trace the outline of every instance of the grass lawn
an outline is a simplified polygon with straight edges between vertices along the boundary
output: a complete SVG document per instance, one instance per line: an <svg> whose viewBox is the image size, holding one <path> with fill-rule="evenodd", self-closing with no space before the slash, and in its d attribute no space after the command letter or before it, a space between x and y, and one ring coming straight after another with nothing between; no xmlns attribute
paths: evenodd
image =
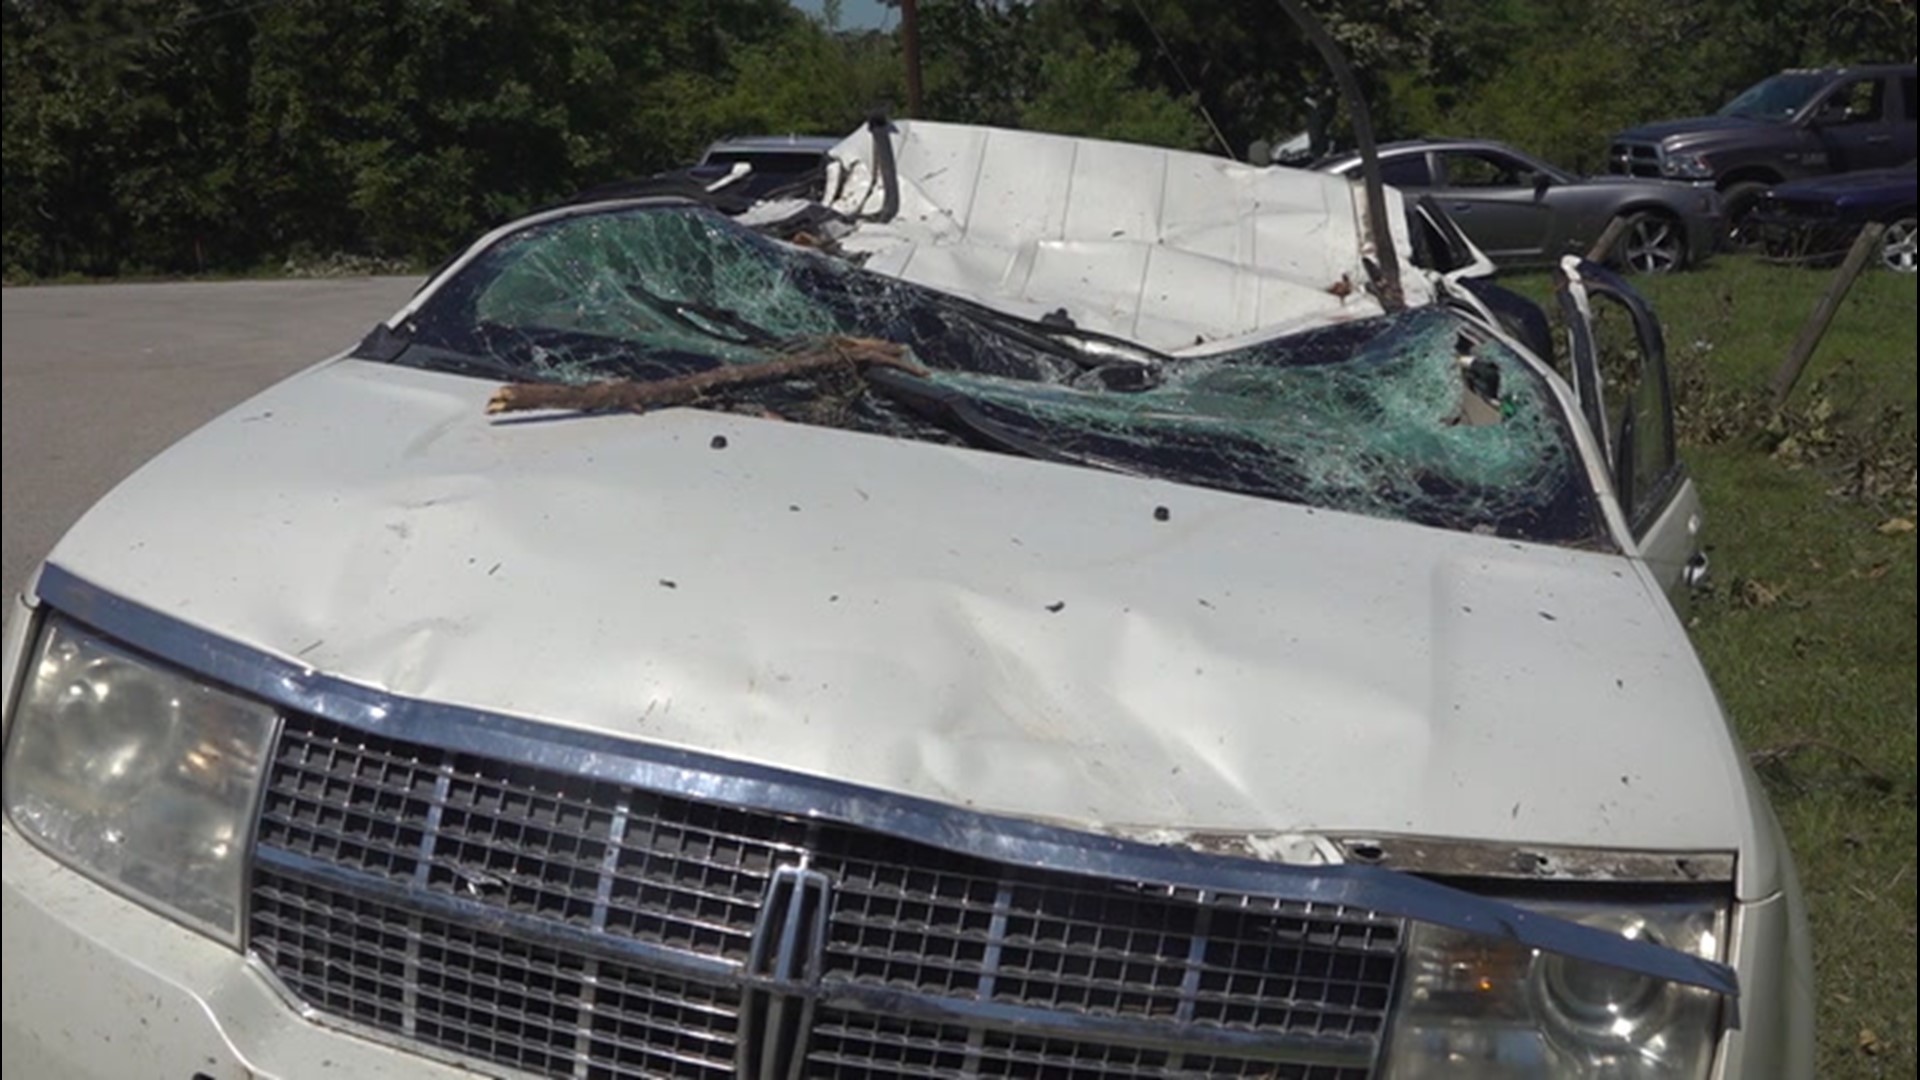
<svg viewBox="0 0 1920 1080"><path fill-rule="evenodd" d="M1871 270L1857 282L1782 415L1772 413L1765 385L1832 277L1831 271L1771 267L1750 259L1722 257L1698 272L1636 281L1663 318L1677 385L1685 451L1705 499L1715 584L1690 613L1694 640L1771 794L1793 846L1811 908L1816 958L1822 1077L1913 1077L1916 1072L1915 856L1916 678L1914 483L1916 388L1916 278ZM1541 300L1551 289L1545 277L1528 276L1509 283Z"/></svg>

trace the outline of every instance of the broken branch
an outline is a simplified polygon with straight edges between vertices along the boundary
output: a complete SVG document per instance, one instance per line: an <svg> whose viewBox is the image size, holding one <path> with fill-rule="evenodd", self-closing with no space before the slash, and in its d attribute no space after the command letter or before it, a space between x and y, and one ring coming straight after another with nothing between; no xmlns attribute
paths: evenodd
<svg viewBox="0 0 1920 1080"><path fill-rule="evenodd" d="M581 385L518 383L501 386L487 403L487 414L542 410L589 411L625 410L639 412L695 402L712 393L782 381L833 369L858 370L879 365L924 378L929 371L907 358L904 346L875 339L836 336L807 342L788 355L758 364L730 365L675 378L656 380L617 379Z"/></svg>
<svg viewBox="0 0 1920 1080"><path fill-rule="evenodd" d="M1852 768L1857 779L1875 791L1892 791L1894 781L1877 771L1861 756L1832 742L1817 738L1801 738L1751 752L1748 759L1757 772L1783 767L1788 760L1807 751L1820 750L1835 756Z"/></svg>

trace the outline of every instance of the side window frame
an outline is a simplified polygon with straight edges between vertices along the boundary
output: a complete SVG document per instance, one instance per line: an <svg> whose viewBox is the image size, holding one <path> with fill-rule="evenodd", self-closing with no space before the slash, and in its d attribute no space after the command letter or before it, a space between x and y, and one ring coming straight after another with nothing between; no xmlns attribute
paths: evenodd
<svg viewBox="0 0 1920 1080"><path fill-rule="evenodd" d="M1524 186L1518 182L1519 162L1492 151L1470 150L1437 151L1433 156L1439 166L1438 174L1444 178L1444 186L1449 189L1494 192L1516 190ZM1509 182L1501 184L1486 183L1462 185L1456 177L1452 162L1469 158L1482 167L1509 176Z"/></svg>
<svg viewBox="0 0 1920 1080"><path fill-rule="evenodd" d="M1684 483L1688 472L1679 457L1671 380L1663 334L1651 307L1625 280L1606 268L1571 257L1555 271L1556 297L1568 329L1573 386L1583 416L1603 451L1620 507L1636 540L1642 540ZM1630 396L1621 402L1616 422L1606 404L1611 388L1606 385L1600 345L1594 324L1595 300L1619 305L1633 323L1639 360ZM1643 428L1644 416L1659 426L1651 435Z"/></svg>
<svg viewBox="0 0 1920 1080"><path fill-rule="evenodd" d="M1815 116L1824 118L1827 123L1843 126L1885 122L1891 97L1889 80L1883 77L1873 76L1850 79L1836 85L1828 91L1815 110ZM1869 104L1877 107L1877 116L1853 117L1849 103L1859 94L1861 86L1866 86ZM1837 105L1848 106L1846 114L1836 122L1832 117L1831 110Z"/></svg>
<svg viewBox="0 0 1920 1080"><path fill-rule="evenodd" d="M1439 186L1436 182L1436 173L1432 154L1425 151L1397 156L1382 163L1383 174L1397 165L1402 166L1417 166L1424 174L1424 181L1417 183L1408 183L1383 176L1384 181L1391 186L1406 188L1426 189Z"/></svg>

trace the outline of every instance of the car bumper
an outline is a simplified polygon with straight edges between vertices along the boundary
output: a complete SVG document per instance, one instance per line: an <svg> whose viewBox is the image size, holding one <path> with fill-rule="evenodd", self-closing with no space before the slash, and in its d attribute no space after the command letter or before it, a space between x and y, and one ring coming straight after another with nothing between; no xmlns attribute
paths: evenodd
<svg viewBox="0 0 1920 1080"><path fill-rule="evenodd" d="M1756 211L1748 221L1764 255L1775 261L1817 263L1830 262L1843 257L1865 224L1863 220L1832 217L1809 217Z"/></svg>
<svg viewBox="0 0 1920 1080"><path fill-rule="evenodd" d="M120 1080L132 1076L162 1080L267 1080L271 1078L315 1077L474 1080L475 1074L315 1024L291 1006L256 968L234 951L113 894L51 860L8 826L0 835L5 880L0 915L4 936L4 1077L8 1080Z"/></svg>
<svg viewBox="0 0 1920 1080"><path fill-rule="evenodd" d="M1699 266L1721 249L1726 236L1728 225L1726 217L1720 213L1693 216L1687 220L1686 256L1685 265L1689 267Z"/></svg>

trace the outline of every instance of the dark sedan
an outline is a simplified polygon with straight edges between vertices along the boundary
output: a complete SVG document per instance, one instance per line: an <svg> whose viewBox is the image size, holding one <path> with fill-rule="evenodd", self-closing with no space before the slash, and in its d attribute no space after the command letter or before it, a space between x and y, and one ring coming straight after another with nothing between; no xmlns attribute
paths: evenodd
<svg viewBox="0 0 1920 1080"><path fill-rule="evenodd" d="M1890 270L1912 274L1916 268L1916 166L1913 160L1901 167L1810 178L1779 185L1765 194L1751 219L1768 256L1785 261L1829 262L1842 256L1865 225L1874 221L1886 225L1878 250L1879 261Z"/></svg>
<svg viewBox="0 0 1920 1080"><path fill-rule="evenodd" d="M1384 180L1413 198L1429 194L1437 198L1470 239L1503 268L1553 264L1566 254L1585 255L1614 219L1624 219L1627 229L1613 247L1612 257L1635 272L1664 273L1695 264L1710 255L1723 228L1719 196L1708 189L1668 181L1614 176L1578 177L1504 144L1483 140L1416 140L1388 144L1379 148ZM1348 154L1324 160L1318 169L1358 176L1359 156Z"/></svg>

